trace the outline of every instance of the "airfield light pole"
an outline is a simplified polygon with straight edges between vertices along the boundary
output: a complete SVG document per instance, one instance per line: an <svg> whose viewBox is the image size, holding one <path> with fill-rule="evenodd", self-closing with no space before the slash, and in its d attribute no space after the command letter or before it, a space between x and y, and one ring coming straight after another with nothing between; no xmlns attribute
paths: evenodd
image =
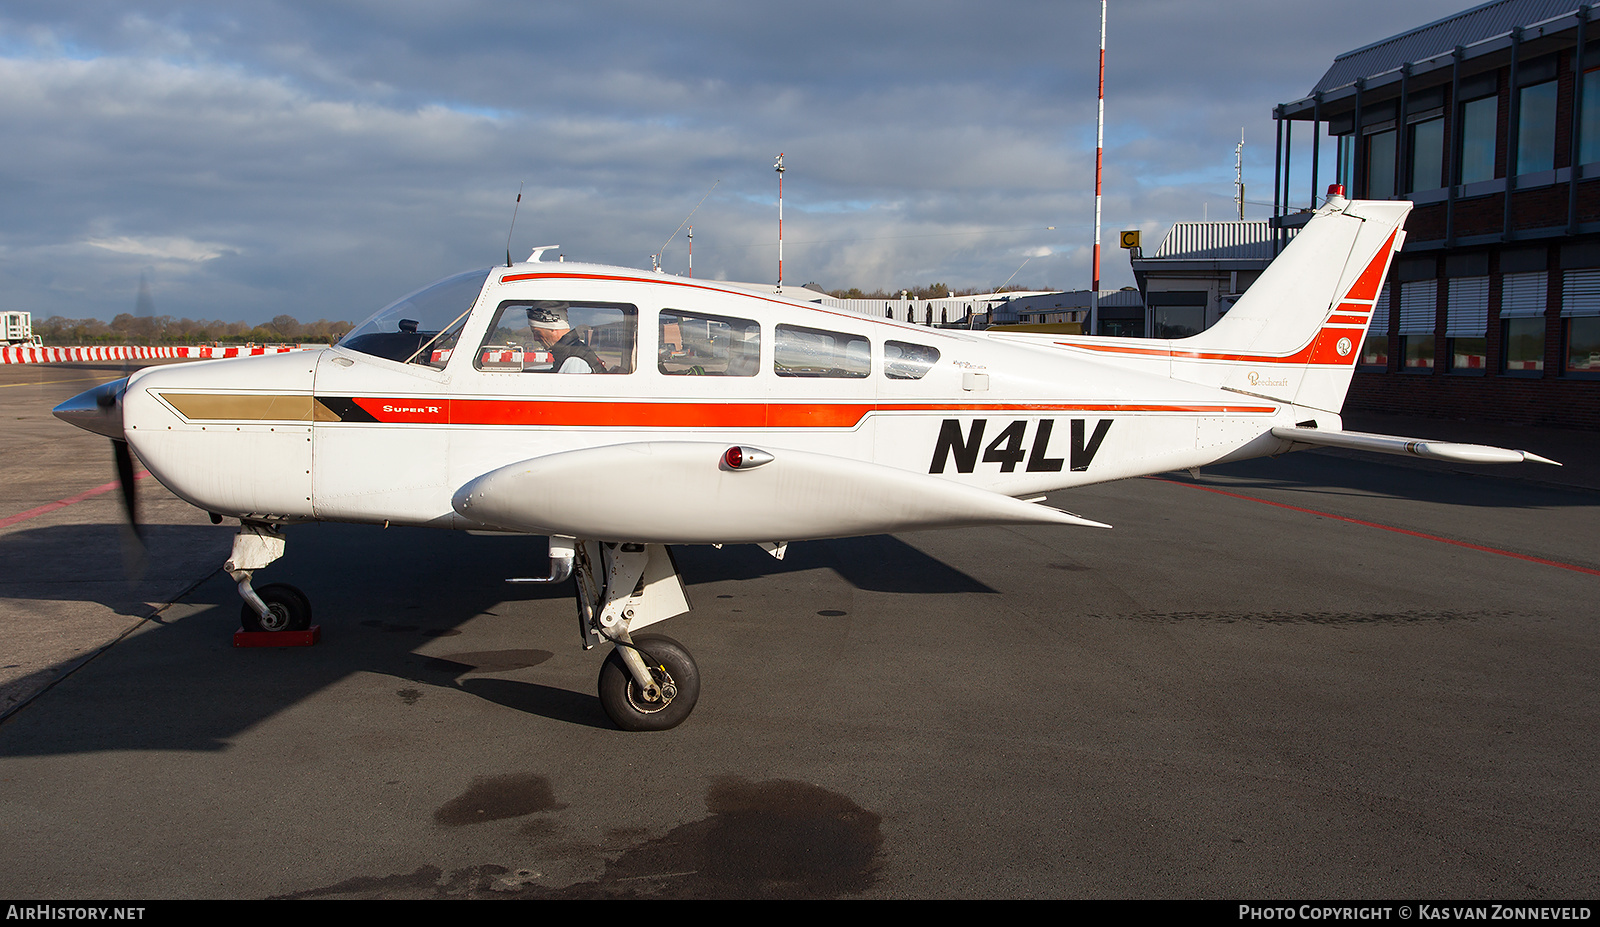
<svg viewBox="0 0 1600 927"><path fill-rule="evenodd" d="M1102 200L1102 175L1104 132L1104 86L1107 0L1101 0L1101 21L1099 59L1097 132L1097 144L1095 170L1095 194L1092 285L1090 296L1090 335L1098 332L1098 294L1100 286L1101 224Z"/></svg>
<svg viewBox="0 0 1600 927"><path fill-rule="evenodd" d="M692 225L688 227L687 237L688 239L688 274L689 278L693 279L693 230Z"/></svg>
<svg viewBox="0 0 1600 927"><path fill-rule="evenodd" d="M782 188L783 175L785 170L783 152L776 157L775 170L778 175L778 275L776 291L781 294L782 290L783 239L782 234L783 203Z"/></svg>
<svg viewBox="0 0 1600 927"><path fill-rule="evenodd" d="M1244 131L1242 127L1240 141L1236 149L1236 203L1237 217L1240 221L1244 220L1245 191L1242 176L1242 150L1244 146Z"/></svg>

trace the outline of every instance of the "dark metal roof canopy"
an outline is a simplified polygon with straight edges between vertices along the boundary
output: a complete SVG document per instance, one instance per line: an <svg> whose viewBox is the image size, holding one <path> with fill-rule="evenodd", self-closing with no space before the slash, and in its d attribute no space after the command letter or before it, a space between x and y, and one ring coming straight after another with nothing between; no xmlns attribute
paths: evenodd
<svg viewBox="0 0 1600 927"><path fill-rule="evenodd" d="M1509 49L1514 31L1521 29L1521 40L1530 41L1575 27L1579 11L1590 4L1564 0L1493 0L1457 14L1339 55L1306 98L1278 106L1279 118L1297 120L1326 119L1326 113L1317 114L1318 107L1355 95L1360 87L1371 90L1388 83L1398 84L1404 70L1414 77L1435 69L1449 69L1454 63Z"/></svg>
<svg viewBox="0 0 1600 927"><path fill-rule="evenodd" d="M1469 82L1478 90L1502 68L1512 86L1547 69L1555 77L1555 52L1576 46L1574 68L1582 72L1594 22L1600 18L1600 3L1565 0L1495 0L1338 56L1308 97L1273 108L1279 135L1272 225L1280 230L1303 223L1306 213L1293 211L1290 172L1294 122L1310 121L1313 129L1310 200L1314 203L1321 192L1318 183L1322 123L1327 122L1330 135L1346 136L1365 127L1408 123L1408 109L1439 107L1446 91L1456 101ZM1514 149L1505 177L1494 180L1495 189L1471 191L1470 195L1503 194L1504 227L1495 240L1513 239L1513 191L1518 186ZM1457 244L1454 217L1456 199L1470 192L1458 183L1442 188L1446 212L1443 248ZM1367 195L1359 180L1367 174L1367 147L1357 144L1349 151L1354 163L1345 167L1358 182L1350 195ZM1568 171L1567 234L1578 232L1577 195L1578 171ZM1576 163L1582 83L1576 87L1570 145ZM1401 132L1396 140L1397 164L1408 158L1408 135ZM1509 124L1517 125L1519 96L1510 96ZM1458 120L1447 148L1453 151L1460 145ZM1407 251L1423 245L1419 240L1408 240ZM1275 247L1286 244L1281 232ZM1502 113L1502 134L1507 115Z"/></svg>
<svg viewBox="0 0 1600 927"><path fill-rule="evenodd" d="M1575 13L1581 4L1568 0L1494 0L1474 8L1337 56L1333 64L1312 90L1311 95L1351 84L1361 77L1370 77L1400 68L1404 64L1418 62L1448 53L1458 46L1469 46L1490 38L1509 34L1515 27L1525 27Z"/></svg>

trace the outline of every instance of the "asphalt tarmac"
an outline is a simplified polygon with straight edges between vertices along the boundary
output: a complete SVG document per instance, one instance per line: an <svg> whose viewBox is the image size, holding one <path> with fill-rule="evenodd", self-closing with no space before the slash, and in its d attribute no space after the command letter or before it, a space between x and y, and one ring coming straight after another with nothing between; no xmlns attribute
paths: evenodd
<svg viewBox="0 0 1600 927"><path fill-rule="evenodd" d="M780 563L753 547L677 549L695 611L658 626L694 652L705 682L695 715L672 732L630 735L612 729L594 694L602 653L581 651L574 608L565 591L503 583L542 566L543 541L334 524L290 528L287 555L257 579L292 582L308 592L323 639L313 648L235 649L240 600L220 568L233 532L142 479L146 562L128 579L109 447L49 416L54 403L123 372L117 364L0 368L0 820L0 898L1071 898L1582 899L1600 896L1600 634L1600 481L1592 481L1600 435L1523 429L1482 435L1577 464L1471 469L1322 451L1059 493L1052 502L1116 528L989 528L794 544ZM1470 426L1409 420L1379 424L1394 433L1452 438Z"/></svg>

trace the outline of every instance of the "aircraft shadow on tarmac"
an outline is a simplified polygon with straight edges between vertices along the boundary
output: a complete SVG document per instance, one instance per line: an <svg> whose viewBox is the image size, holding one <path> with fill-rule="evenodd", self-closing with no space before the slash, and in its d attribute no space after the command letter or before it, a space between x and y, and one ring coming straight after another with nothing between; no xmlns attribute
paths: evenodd
<svg viewBox="0 0 1600 927"><path fill-rule="evenodd" d="M1202 470L1199 482L1204 486L1209 476L1227 477L1216 486L1233 490L1274 490L1318 495L1388 497L1415 502L1480 507L1535 509L1595 505L1600 501L1592 492L1509 478L1494 472L1494 465L1485 465L1480 472L1404 461L1371 460L1322 451L1313 451L1232 463ZM1183 482L1194 481L1185 471L1161 476ZM1499 466L1524 468L1517 476L1527 476L1526 469L1545 465L1527 463Z"/></svg>
<svg viewBox="0 0 1600 927"><path fill-rule="evenodd" d="M304 588L313 602L313 623L326 626L322 642L309 648L239 650L231 645L241 605L233 583L218 570L156 621L162 625L129 637L12 718L0 740L0 755L45 755L116 750L212 751L226 748L231 737L355 672L383 674L401 682L400 696L433 687L458 690L506 707L563 722L610 728L594 693L493 674L536 666L553 655L538 649L456 654L446 660L414 652L478 616L500 617L530 601L578 642L569 585L506 585L505 578L539 572L548 557L543 538L474 536L447 531L323 524L290 527L286 556L256 578L258 582L289 581ZM990 588L892 536L794 544L781 562L753 546L674 548L693 597L695 584L827 568L863 590L917 594L996 593ZM52 715L50 723L26 723L32 713Z"/></svg>
<svg viewBox="0 0 1600 927"><path fill-rule="evenodd" d="M14 531L0 536L0 563L7 564L5 581L0 586L0 595L15 599L49 599L95 602L121 615L140 618L151 615L150 602L166 602L183 593L200 577L222 565L230 550L232 530L219 526L146 524L141 526L141 540L133 543L128 528L114 524L78 524Z"/></svg>

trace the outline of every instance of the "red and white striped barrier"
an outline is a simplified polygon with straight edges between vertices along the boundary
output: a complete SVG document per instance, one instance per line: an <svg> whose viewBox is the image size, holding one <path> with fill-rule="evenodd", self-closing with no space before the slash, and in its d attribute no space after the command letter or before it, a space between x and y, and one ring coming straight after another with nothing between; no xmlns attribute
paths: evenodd
<svg viewBox="0 0 1600 927"><path fill-rule="evenodd" d="M545 351L533 351L485 349L481 355L481 364L486 367L495 366L510 366L520 368L530 364L549 366L553 361L553 354ZM449 352L436 352L436 356L441 353L448 355Z"/></svg>
<svg viewBox="0 0 1600 927"><path fill-rule="evenodd" d="M115 360L167 359L171 358L204 359L256 356L304 350L302 346L234 346L226 347L204 346L87 346L65 347L8 346L0 349L0 363L9 364L32 363L50 363Z"/></svg>

